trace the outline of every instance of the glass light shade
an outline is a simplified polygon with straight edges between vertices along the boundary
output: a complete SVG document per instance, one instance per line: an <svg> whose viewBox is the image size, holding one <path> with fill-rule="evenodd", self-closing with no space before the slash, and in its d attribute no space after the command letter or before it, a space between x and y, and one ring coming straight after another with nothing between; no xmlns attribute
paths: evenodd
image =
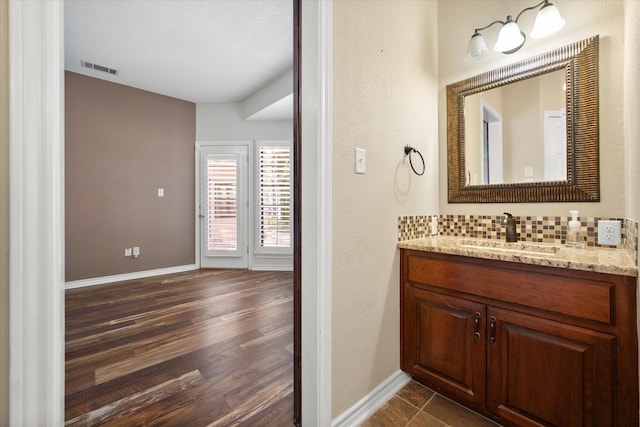
<svg viewBox="0 0 640 427"><path fill-rule="evenodd" d="M524 43L525 39L520 30L519 26L512 20L508 19L507 23L502 28L499 33L497 42L494 47L495 50L499 52L504 52L516 50Z"/></svg>
<svg viewBox="0 0 640 427"><path fill-rule="evenodd" d="M483 36L480 33L476 32L472 37L469 43L468 51L471 57L476 57L480 55L488 50L486 43Z"/></svg>
<svg viewBox="0 0 640 427"><path fill-rule="evenodd" d="M546 3L537 14L533 29L531 33L531 38L542 38L550 35L560 30L565 24L565 20L561 17L557 8L552 3Z"/></svg>

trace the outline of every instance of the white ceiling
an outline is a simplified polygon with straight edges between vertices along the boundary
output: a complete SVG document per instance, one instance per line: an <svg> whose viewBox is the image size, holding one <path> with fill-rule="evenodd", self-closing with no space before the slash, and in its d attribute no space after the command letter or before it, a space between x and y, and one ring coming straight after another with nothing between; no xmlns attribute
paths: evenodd
<svg viewBox="0 0 640 427"><path fill-rule="evenodd" d="M241 102L293 67L293 13L291 0L65 0L65 68L70 71L197 103ZM284 101L276 99L275 113L266 111L257 116L271 119L290 118L292 108L282 106ZM118 70L117 76L82 67L81 60Z"/></svg>

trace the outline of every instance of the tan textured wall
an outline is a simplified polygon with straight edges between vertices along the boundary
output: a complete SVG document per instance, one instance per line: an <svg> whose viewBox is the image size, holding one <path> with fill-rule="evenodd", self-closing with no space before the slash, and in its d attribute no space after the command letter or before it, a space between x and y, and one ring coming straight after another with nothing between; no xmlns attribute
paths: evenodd
<svg viewBox="0 0 640 427"><path fill-rule="evenodd" d="M636 0L625 0L625 46L624 53L625 57L624 68L625 95L624 99L625 117L625 132L627 163L627 196L628 200L626 216L640 222L640 191L637 186L640 181L640 122L637 117L640 110L640 71L640 40L637 36L637 30L640 25L640 3ZM640 334L640 312L638 318L638 330ZM640 292L636 297L640 306ZM640 257L638 257L638 265L640 268ZM640 277L637 282L640 286Z"/></svg>
<svg viewBox="0 0 640 427"><path fill-rule="evenodd" d="M334 16L333 146L333 196L332 375L332 417L337 417L399 369L399 265L397 243L397 216L405 214L420 214L437 211L437 84L436 31L437 1L340 0L333 3ZM411 174L402 149L407 143L422 151L428 169L423 177ZM366 149L366 175L354 175L354 146Z"/></svg>
<svg viewBox="0 0 640 427"><path fill-rule="evenodd" d="M465 137L469 142L468 148L465 152L465 160L468 173L467 178L470 182L483 183L482 135L482 112L481 101L482 99L498 113L502 116L504 112L502 91L498 88L484 92L465 97Z"/></svg>
<svg viewBox="0 0 640 427"><path fill-rule="evenodd" d="M482 148L483 140L481 132L483 127L482 118L481 95L477 94L465 97L465 101L464 105L465 111L465 137L469 144L465 152L465 166L467 173L467 180L473 182L482 183L482 177L483 165ZM493 107L494 105L490 102Z"/></svg>
<svg viewBox="0 0 640 427"><path fill-rule="evenodd" d="M77 74L66 72L65 84L66 240L66 277L68 281L191 264L195 262L195 205L194 173L195 104ZM137 259L124 256L124 248L140 245L142 255ZM165 198L157 197L157 188L165 188Z"/></svg>
<svg viewBox="0 0 640 427"><path fill-rule="evenodd" d="M8 226L8 145L9 141L8 130L9 115L8 104L8 2L2 1L0 5L0 426L8 425L9 416L8 412L8 393L9 381L8 362L9 358L8 351L9 330L8 311L8 253L9 249Z"/></svg>
<svg viewBox="0 0 640 427"><path fill-rule="evenodd" d="M538 118L540 107L538 102L539 94L539 83L530 79L524 82L515 89L511 86L507 86L503 92L503 120L509 125L504 127L504 174L505 182L524 182L524 167L532 166L535 172L541 170L540 164L544 161L541 150L536 150L540 143L542 133L539 129Z"/></svg>
<svg viewBox="0 0 640 427"><path fill-rule="evenodd" d="M624 25L623 0L562 0L556 4L567 23L560 32L548 38L536 40L529 38L523 48L514 55L504 55L493 52L477 62L465 60L464 54L474 28L483 26L497 19L504 19L507 14L515 14L532 3L521 0L447 0L438 2L439 102L439 130L440 152L439 166L440 214L479 214L496 215L504 211L505 204L447 204L446 124L446 85L512 62L522 59L599 34L600 38L600 157L601 203L559 203L513 204L508 207L514 215L566 215L569 209L578 208L581 216L621 217L625 215L625 151L623 101L624 97L623 86L624 41L623 32ZM525 12L519 22L523 31L530 34L536 12ZM488 45L492 50L498 30L497 26L483 31Z"/></svg>
<svg viewBox="0 0 640 427"><path fill-rule="evenodd" d="M637 186L640 181L640 121L637 114L640 110L640 64L640 39L637 34L640 26L640 3L636 0L625 0L625 45L624 80L625 84L624 99L625 134L627 157L627 194L628 202L626 216L640 222L640 191Z"/></svg>

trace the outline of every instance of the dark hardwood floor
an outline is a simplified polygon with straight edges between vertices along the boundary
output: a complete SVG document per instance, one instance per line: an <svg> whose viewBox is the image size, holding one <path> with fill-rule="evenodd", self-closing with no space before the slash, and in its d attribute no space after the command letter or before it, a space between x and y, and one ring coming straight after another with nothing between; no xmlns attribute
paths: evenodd
<svg viewBox="0 0 640 427"><path fill-rule="evenodd" d="M201 270L192 272L70 290L66 291L66 354L65 417L67 426L109 425L116 426L165 425L170 426L293 426L293 274L289 272L259 272L239 270Z"/></svg>

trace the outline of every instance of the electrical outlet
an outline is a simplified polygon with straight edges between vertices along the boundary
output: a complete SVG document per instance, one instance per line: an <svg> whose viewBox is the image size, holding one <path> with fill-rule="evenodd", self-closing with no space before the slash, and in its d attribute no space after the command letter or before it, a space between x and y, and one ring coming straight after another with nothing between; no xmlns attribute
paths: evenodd
<svg viewBox="0 0 640 427"><path fill-rule="evenodd" d="M128 257L131 256L132 256L132 248L125 248L124 252L124 256Z"/></svg>
<svg viewBox="0 0 640 427"><path fill-rule="evenodd" d="M598 220L598 244L601 245L617 246L621 244L621 222L617 220Z"/></svg>
<svg viewBox="0 0 640 427"><path fill-rule="evenodd" d="M133 248L133 256L134 258L138 258L140 255L140 247L136 247L138 246L134 247Z"/></svg>
<svg viewBox="0 0 640 427"><path fill-rule="evenodd" d="M434 215L432 215L431 220L431 235L437 235L438 233L438 216Z"/></svg>

